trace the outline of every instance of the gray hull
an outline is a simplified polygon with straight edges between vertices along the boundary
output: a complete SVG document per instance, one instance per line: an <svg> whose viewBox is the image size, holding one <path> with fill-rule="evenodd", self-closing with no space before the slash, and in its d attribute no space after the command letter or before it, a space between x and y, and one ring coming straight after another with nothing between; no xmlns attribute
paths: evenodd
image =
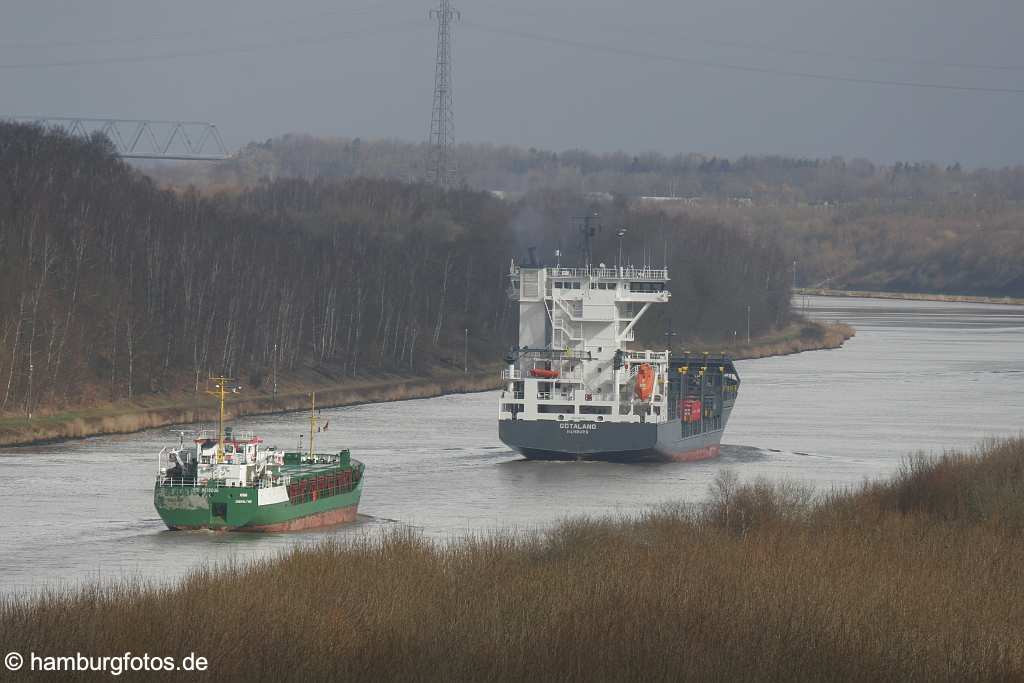
<svg viewBox="0 0 1024 683"><path fill-rule="evenodd" d="M499 420L499 439L529 459L557 460L654 461L689 461L716 457L719 453L720 442L730 411L727 407L723 414L720 429L706 431L690 436L683 436L684 424L676 419L662 424L597 422L593 421Z"/></svg>

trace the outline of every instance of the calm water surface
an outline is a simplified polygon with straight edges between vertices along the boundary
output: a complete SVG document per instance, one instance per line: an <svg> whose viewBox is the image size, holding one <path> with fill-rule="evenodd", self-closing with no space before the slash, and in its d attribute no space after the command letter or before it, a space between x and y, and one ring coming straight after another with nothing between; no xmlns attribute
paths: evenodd
<svg viewBox="0 0 1024 683"><path fill-rule="evenodd" d="M318 449L349 447L369 467L358 524L301 534L261 535L166 531L151 505L156 452L177 438L164 430L0 451L0 592L23 593L47 586L135 577L165 579L199 564L270 556L297 543L375 531L397 523L411 524L438 538L496 528L536 529L573 515L635 512L664 502L702 499L717 473L728 467L744 478L792 479L827 487L847 485L891 473L908 452L973 446L983 437L1017 435L1024 429L1024 307L851 299L810 298L811 314L821 319L849 321L859 332L843 349L739 363L743 384L719 460L701 463L640 465L526 462L496 440L495 392L325 410L331 429L319 437ZM305 415L295 414L242 419L236 426L260 432L270 444L291 448L307 424Z"/></svg>

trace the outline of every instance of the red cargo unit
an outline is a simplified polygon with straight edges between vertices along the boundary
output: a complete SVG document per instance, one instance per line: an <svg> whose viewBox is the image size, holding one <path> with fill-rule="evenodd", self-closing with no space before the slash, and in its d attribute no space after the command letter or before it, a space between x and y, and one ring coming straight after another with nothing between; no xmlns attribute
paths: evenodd
<svg viewBox="0 0 1024 683"><path fill-rule="evenodd" d="M693 422L700 421L702 410L701 402L697 399L683 399L680 403L680 411L681 419L685 422Z"/></svg>

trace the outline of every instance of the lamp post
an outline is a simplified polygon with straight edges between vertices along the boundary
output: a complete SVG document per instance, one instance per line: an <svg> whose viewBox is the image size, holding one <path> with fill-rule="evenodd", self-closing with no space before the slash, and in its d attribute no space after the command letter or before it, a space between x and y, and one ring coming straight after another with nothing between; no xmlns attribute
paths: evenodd
<svg viewBox="0 0 1024 683"><path fill-rule="evenodd" d="M464 374L468 374L468 328L464 328Z"/></svg>
<svg viewBox="0 0 1024 683"><path fill-rule="evenodd" d="M750 342L750 314L751 308L749 303L746 308L746 332L747 344L751 343Z"/></svg>
<svg viewBox="0 0 1024 683"><path fill-rule="evenodd" d="M32 394L33 384L34 364L30 362L29 364L28 383L28 392L26 404L27 420L32 421Z"/></svg>
<svg viewBox="0 0 1024 683"><path fill-rule="evenodd" d="M627 232L626 228L622 227L616 232L618 239L618 265L621 271L622 263L622 240Z"/></svg>

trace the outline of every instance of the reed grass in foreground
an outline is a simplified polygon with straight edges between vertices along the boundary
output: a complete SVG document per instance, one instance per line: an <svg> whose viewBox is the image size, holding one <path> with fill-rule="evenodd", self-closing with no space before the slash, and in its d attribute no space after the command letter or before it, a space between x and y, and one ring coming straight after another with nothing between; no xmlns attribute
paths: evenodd
<svg viewBox="0 0 1024 683"><path fill-rule="evenodd" d="M734 476L720 477L708 507L677 507L631 519L570 521L545 534L491 535L441 546L408 532L294 551L275 562L192 574L166 588L122 587L51 594L0 604L0 645L23 653L117 655L126 652L181 656L193 651L210 659L210 678L281 680L879 680L883 681L1004 680L1024 678L1024 440L991 443L976 453L911 459L893 480L819 497L796 485L737 484Z"/></svg>

